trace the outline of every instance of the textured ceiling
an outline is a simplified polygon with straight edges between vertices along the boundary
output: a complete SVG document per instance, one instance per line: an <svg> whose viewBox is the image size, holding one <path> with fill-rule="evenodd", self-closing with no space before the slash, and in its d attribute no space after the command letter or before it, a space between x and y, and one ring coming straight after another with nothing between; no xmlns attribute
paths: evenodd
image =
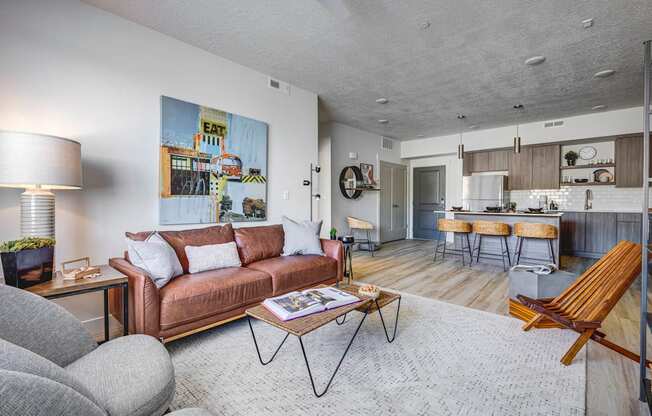
<svg viewBox="0 0 652 416"><path fill-rule="evenodd" d="M448 134L460 129L456 113L467 114L466 124L486 128L526 121L543 120L592 112L591 107L602 103L612 109L642 105L642 41L652 37L652 0L435 0L429 1L397 0L83 0L89 3L178 39L319 94L320 100L320 121L330 119L369 131L401 139ZM524 60L535 55L545 55L546 62L533 67L524 65ZM613 77L594 80L593 73L608 68L618 71ZM594 18L595 26L584 30L581 21ZM521 102L526 108L519 115L511 106ZM378 97L388 97L386 106L375 103ZM388 125L378 124L377 119L389 119Z"/></svg>

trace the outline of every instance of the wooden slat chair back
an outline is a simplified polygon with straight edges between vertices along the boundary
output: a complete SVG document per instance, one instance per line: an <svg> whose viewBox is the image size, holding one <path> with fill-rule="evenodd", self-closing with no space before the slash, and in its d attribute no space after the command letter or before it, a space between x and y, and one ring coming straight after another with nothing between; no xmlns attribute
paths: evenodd
<svg viewBox="0 0 652 416"><path fill-rule="evenodd" d="M592 339L634 360L639 360L637 355L625 349L604 339L606 335L598 330L604 320L629 287L640 274L641 270L641 245L628 241L621 241L596 263L585 271L578 279L559 295L553 298L535 300L522 295L517 296L518 300L535 313L529 321L523 326L523 330L528 331L543 319L547 318L581 334L560 361L566 365L570 365L575 356L588 341Z"/></svg>

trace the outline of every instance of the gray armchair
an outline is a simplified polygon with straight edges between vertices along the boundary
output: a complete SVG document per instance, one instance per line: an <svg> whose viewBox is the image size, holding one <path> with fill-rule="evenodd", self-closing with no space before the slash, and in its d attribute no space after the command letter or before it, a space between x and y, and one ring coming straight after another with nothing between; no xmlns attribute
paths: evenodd
<svg viewBox="0 0 652 416"><path fill-rule="evenodd" d="M0 284L0 398L0 415L32 415L147 416L164 414L172 401L175 389L174 372L168 352L157 339L145 335L132 335L116 339L98 346L92 337L77 319L58 305L25 291ZM189 416L211 415L202 409L184 409L173 414Z"/></svg>

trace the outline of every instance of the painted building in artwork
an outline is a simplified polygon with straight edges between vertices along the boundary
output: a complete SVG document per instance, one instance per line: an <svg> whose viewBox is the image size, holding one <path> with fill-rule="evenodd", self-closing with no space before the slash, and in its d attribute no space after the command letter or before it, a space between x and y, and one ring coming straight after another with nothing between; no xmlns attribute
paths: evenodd
<svg viewBox="0 0 652 416"><path fill-rule="evenodd" d="M165 224L198 223L230 221L259 221L266 219L266 155L267 127L265 123L213 109L169 98L162 97L162 132L160 152L160 223ZM245 154L245 159L241 159L241 153Z"/></svg>

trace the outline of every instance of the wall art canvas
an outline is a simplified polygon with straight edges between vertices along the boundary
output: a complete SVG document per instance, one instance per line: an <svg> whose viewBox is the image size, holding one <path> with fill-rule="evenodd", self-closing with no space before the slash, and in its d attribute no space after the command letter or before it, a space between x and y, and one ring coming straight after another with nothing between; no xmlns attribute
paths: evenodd
<svg viewBox="0 0 652 416"><path fill-rule="evenodd" d="M161 96L160 179L159 220L161 225L256 221L265 221L267 216L267 179L268 125L260 121L168 97Z"/></svg>

